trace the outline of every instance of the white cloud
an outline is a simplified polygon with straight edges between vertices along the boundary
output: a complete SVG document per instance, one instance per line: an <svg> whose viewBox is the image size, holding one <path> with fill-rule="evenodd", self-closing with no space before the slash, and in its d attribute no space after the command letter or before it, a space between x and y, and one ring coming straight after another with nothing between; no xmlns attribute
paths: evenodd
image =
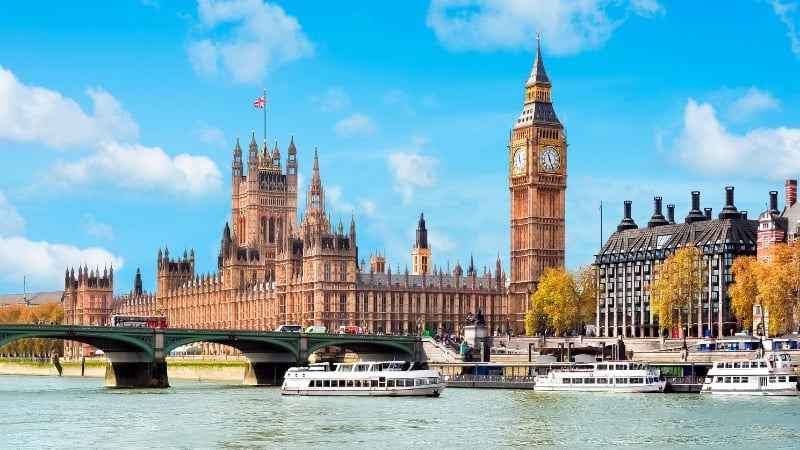
<svg viewBox="0 0 800 450"><path fill-rule="evenodd" d="M763 128L752 130L742 135L733 134L718 120L714 108L708 104L699 104L691 98L687 103L684 114L684 128L674 142L674 152L682 163L693 172L705 174L737 174L753 176L769 179L777 179L795 176L800 170L800 129L783 127L771 129Z"/></svg>
<svg viewBox="0 0 800 450"><path fill-rule="evenodd" d="M221 186L221 175L213 161L206 157L183 154L171 158L160 147L147 147L137 144L129 145L110 143L97 153L77 162L55 166L50 169L55 174L52 178L68 186L74 185L79 186L97 184L105 186L114 186L132 189L161 192L165 191L181 195L194 196L217 191Z"/></svg>
<svg viewBox="0 0 800 450"><path fill-rule="evenodd" d="M438 39L448 48L459 51L476 49L486 51L502 48L528 48L535 43L537 28L541 28L548 48L555 54L571 54L586 49L598 48L608 40L615 29L621 25L630 14L646 17L653 17L665 12L656 0L634 0L629 3L598 0L570 1L546 0L433 0L428 11L427 25L433 29Z"/></svg>
<svg viewBox="0 0 800 450"><path fill-rule="evenodd" d="M44 88L22 84L11 71L5 69L0 66L0 140L5 139L17 142L40 142L55 149L65 149L97 145L97 143L112 140L131 140L137 138L139 131L138 126L115 98L100 88L87 89L86 93L92 99L94 110L92 115L86 114L78 103L71 99L63 97L60 93Z"/></svg>
<svg viewBox="0 0 800 450"><path fill-rule="evenodd" d="M279 6L257 0L234 0L228 1L198 0L198 14L200 33L207 35L189 42L188 49L190 61L196 72L206 76L214 77L222 73L239 83L250 83L264 80L268 68L282 62L294 60L313 54L313 46L302 31L301 27L296 18L286 15L285 11Z"/></svg>
<svg viewBox="0 0 800 450"><path fill-rule="evenodd" d="M796 3L781 3L780 0L773 0L769 2L773 7L775 13L787 28L787 37L789 38L791 50L796 57L800 58L800 36L796 30L793 20L789 17L789 13L796 9Z"/></svg>
<svg viewBox="0 0 800 450"><path fill-rule="evenodd" d="M0 236L7 236L21 234L25 228L25 220L18 212L15 206L8 201L4 194L0 191Z"/></svg>
<svg viewBox="0 0 800 450"><path fill-rule="evenodd" d="M91 237L108 241L114 241L114 235L112 227L110 224L98 222L92 215L84 215L81 222L81 227L86 234Z"/></svg>
<svg viewBox="0 0 800 450"><path fill-rule="evenodd" d="M373 134L375 130L375 126L370 118L360 113L356 113L339 121L334 125L333 130L339 138L347 138L357 136L364 136Z"/></svg>
<svg viewBox="0 0 800 450"><path fill-rule="evenodd" d="M397 152L390 155L388 161L395 183L395 190L401 193L405 203L411 202L413 198L414 189L418 187L430 187L436 182L435 167L438 161L434 158L429 157L414 153Z"/></svg>
<svg viewBox="0 0 800 450"><path fill-rule="evenodd" d="M763 92L752 86L745 95L735 100L730 109L729 115L730 119L736 122L742 122L747 120L759 112L765 110L775 110L779 109L780 105L777 99L767 92Z"/></svg>
<svg viewBox="0 0 800 450"><path fill-rule="evenodd" d="M351 102L350 98L342 88L338 87L333 87L328 89L325 93L319 100L319 109L324 112L334 112L339 111L349 106Z"/></svg>
<svg viewBox="0 0 800 450"><path fill-rule="evenodd" d="M219 146L225 145L226 141L223 133L220 129L208 124L203 121L197 121L192 132L199 141L210 145Z"/></svg>
<svg viewBox="0 0 800 450"><path fill-rule="evenodd" d="M123 267L123 259L115 256L105 249L96 247L81 249L70 245L60 244L52 244L44 241L34 242L21 237L0 238L0 254L7 255L20 255L16 258L0 258L0 277L4 282L21 283L24 276L31 291L38 290L52 290L63 289L63 284L55 284L64 279L66 267L73 267L76 261L90 268L103 268L113 266L115 270Z"/></svg>

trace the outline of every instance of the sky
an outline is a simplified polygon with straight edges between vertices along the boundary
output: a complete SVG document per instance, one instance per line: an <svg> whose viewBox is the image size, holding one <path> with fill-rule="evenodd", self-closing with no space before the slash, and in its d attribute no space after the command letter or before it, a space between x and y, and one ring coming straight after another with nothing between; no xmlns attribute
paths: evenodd
<svg viewBox="0 0 800 450"><path fill-rule="evenodd" d="M790 0L627 1L485 0L377 1L141 0L67 2L34 0L6 4L0 17L0 294L62 290L67 268L114 269L114 294L128 293L140 268L146 290L155 292L157 251L168 249L172 258L194 249L197 274L214 273L224 226L231 218L231 163L237 138L244 148L252 135L280 148L284 160L292 137L298 150L301 216L316 148L328 213L334 226L355 219L360 260L381 252L394 272L410 267L418 216L425 215L434 266L444 269L473 260L477 271L493 270L497 256L508 273L509 249L509 133L523 106L525 84L534 62L538 33L556 111L567 132L566 269L589 264L623 217L623 201L632 200L633 219L644 227L652 215L655 195L674 205L677 222L691 210L691 191L701 191L701 207L711 207L715 217L725 204L725 186L735 186L735 205L753 218L766 209L770 191L778 191L782 208L785 180L800 178L800 9ZM266 116L252 104L266 90Z"/></svg>

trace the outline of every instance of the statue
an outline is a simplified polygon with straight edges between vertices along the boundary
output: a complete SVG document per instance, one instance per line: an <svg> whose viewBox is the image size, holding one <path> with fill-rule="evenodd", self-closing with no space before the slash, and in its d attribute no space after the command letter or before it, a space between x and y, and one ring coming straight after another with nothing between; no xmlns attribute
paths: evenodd
<svg viewBox="0 0 800 450"><path fill-rule="evenodd" d="M475 319L474 318L475 325L486 325L486 323L481 311L481 309L478 309L477 312Z"/></svg>
<svg viewBox="0 0 800 450"><path fill-rule="evenodd" d="M465 321L466 325L474 325L475 321L475 319L470 311L466 314L466 318Z"/></svg>

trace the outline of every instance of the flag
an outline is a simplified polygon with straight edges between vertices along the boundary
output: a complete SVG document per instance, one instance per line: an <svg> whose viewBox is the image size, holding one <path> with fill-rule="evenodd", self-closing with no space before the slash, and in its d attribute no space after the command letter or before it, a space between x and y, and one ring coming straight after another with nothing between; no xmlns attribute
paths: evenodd
<svg viewBox="0 0 800 450"><path fill-rule="evenodd" d="M261 97L254 101L253 100L253 104L255 107L260 109L265 107L265 96L261 96Z"/></svg>

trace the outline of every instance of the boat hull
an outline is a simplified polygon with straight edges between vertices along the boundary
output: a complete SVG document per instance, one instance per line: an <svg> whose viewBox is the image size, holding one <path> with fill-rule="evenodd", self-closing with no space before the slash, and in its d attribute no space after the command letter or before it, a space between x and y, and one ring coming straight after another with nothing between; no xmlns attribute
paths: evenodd
<svg viewBox="0 0 800 450"><path fill-rule="evenodd" d="M355 388L338 390L326 389L300 388L282 387L280 392L284 395L317 396L354 396L377 397L410 397L414 396L427 397L439 397L444 389L444 385L440 386L428 386L423 388L405 389L359 389Z"/></svg>

